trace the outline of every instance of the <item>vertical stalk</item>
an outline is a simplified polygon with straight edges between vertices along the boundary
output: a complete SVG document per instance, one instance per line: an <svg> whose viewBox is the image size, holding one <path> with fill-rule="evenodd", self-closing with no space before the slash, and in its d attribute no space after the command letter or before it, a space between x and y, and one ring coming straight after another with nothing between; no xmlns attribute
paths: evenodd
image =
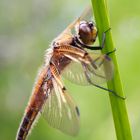
<svg viewBox="0 0 140 140"><path fill-rule="evenodd" d="M109 94L110 100L113 116L117 140L132 140L132 137L129 123L126 106L125 104L125 100L119 98L115 96L112 96L112 94ZM111 27L110 24L109 20L107 7L106 2L105 0L92 0L93 8L93 10L97 26L98 32L99 30L98 34L100 45L102 41L102 33ZM119 70L115 53L113 53L109 55L111 57L114 64L115 69L114 72L114 76L112 80L108 82L107 81L108 89L111 89L116 92L119 96L124 97L123 88L122 90L122 85L120 77ZM105 48L103 49L103 53L106 53L111 51L114 50L114 46L112 38L111 30L106 33ZM109 131L108 133L110 133Z"/></svg>

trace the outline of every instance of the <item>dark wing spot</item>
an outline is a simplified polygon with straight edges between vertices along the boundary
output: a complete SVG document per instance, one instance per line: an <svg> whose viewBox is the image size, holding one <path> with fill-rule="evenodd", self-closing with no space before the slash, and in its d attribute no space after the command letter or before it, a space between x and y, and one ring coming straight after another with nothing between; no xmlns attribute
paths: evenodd
<svg viewBox="0 0 140 140"><path fill-rule="evenodd" d="M78 107L76 105L75 109L78 116L80 116L80 113Z"/></svg>
<svg viewBox="0 0 140 140"><path fill-rule="evenodd" d="M65 91L66 89L66 87L63 87L62 90Z"/></svg>

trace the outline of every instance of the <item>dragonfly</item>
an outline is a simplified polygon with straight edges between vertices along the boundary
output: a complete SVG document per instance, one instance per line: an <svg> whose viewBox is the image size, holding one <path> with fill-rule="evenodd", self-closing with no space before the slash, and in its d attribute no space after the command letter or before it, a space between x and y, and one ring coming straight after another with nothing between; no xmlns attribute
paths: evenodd
<svg viewBox="0 0 140 140"><path fill-rule="evenodd" d="M79 132L80 122L79 124L80 114L78 107L75 102L72 98L68 93L66 88L63 83L62 76L74 83L81 85L92 85L97 87L111 92L116 95L112 90L105 88L99 85L109 80L113 77L113 64L111 58L108 56L111 52L104 54L91 50L100 50L103 48L105 39L105 32L103 35L103 41L102 46L91 46L96 40L98 32L95 23L91 21L87 21L83 19L88 15L92 8L88 8L75 20L70 24L67 27L64 31L53 40L46 52L43 66L42 66L36 79L30 99L27 106L22 120L18 130L16 140L23 140L27 139L28 135L36 121L41 114L46 119L49 125L67 134L74 136ZM73 29L75 31L73 34Z"/></svg>

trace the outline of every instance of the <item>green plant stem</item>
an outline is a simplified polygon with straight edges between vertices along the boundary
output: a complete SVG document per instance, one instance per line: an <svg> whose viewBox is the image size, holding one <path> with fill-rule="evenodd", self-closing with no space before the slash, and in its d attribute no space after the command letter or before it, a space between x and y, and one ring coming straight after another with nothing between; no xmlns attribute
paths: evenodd
<svg viewBox="0 0 140 140"><path fill-rule="evenodd" d="M132 140L131 130L130 127L127 112L125 102L126 101L122 99L115 96L114 97L111 93L109 94L111 106L113 115L114 123L116 132L117 140ZM104 0L92 0L93 8L93 10L97 26L98 32L98 34L100 45L102 41L102 33L104 32L111 27L109 21L108 13L107 8L106 1ZM124 97L121 81L118 67L117 60L114 52L109 56L111 57L114 64L114 76L112 80L107 83L108 87L108 89L111 89L116 92L119 96ZM111 30L106 33L105 48L103 49L103 53L106 53L111 51L114 50L114 46L112 38ZM112 132L107 132L110 133Z"/></svg>

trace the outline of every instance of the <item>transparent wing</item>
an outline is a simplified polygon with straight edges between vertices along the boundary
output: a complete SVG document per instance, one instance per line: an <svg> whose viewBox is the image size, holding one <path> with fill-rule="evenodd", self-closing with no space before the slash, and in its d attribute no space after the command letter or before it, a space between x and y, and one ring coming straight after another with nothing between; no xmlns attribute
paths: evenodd
<svg viewBox="0 0 140 140"><path fill-rule="evenodd" d="M86 19L86 17L90 17L89 16L91 17L92 13L92 9L91 6L86 7L85 9L79 17L67 26L67 28L58 36L60 37L64 35L65 34L66 35L67 34L71 34L71 31L75 26L77 23L78 25L81 20Z"/></svg>
<svg viewBox="0 0 140 140"><path fill-rule="evenodd" d="M50 126L51 126L58 129L67 134L72 135L76 135L78 133L79 129L79 113L78 108L70 96L65 92L61 89L54 79L52 79L54 88L49 95L44 106L44 110L43 115L45 119L46 119Z"/></svg>
<svg viewBox="0 0 140 140"><path fill-rule="evenodd" d="M89 64L82 62L83 63L79 62L79 63L75 61L71 61L69 65L68 64L62 72L63 77L69 80L74 83L81 85L88 85L90 84L88 80L86 75L84 74L86 73L90 79L91 82L98 85L105 82L109 80L113 77L113 73L114 69L113 64L110 58L106 55L99 54L93 53L91 53L90 56L92 60L93 61ZM92 66L94 65L90 64L93 63L96 67L96 68ZM84 68L85 67L87 68Z"/></svg>

